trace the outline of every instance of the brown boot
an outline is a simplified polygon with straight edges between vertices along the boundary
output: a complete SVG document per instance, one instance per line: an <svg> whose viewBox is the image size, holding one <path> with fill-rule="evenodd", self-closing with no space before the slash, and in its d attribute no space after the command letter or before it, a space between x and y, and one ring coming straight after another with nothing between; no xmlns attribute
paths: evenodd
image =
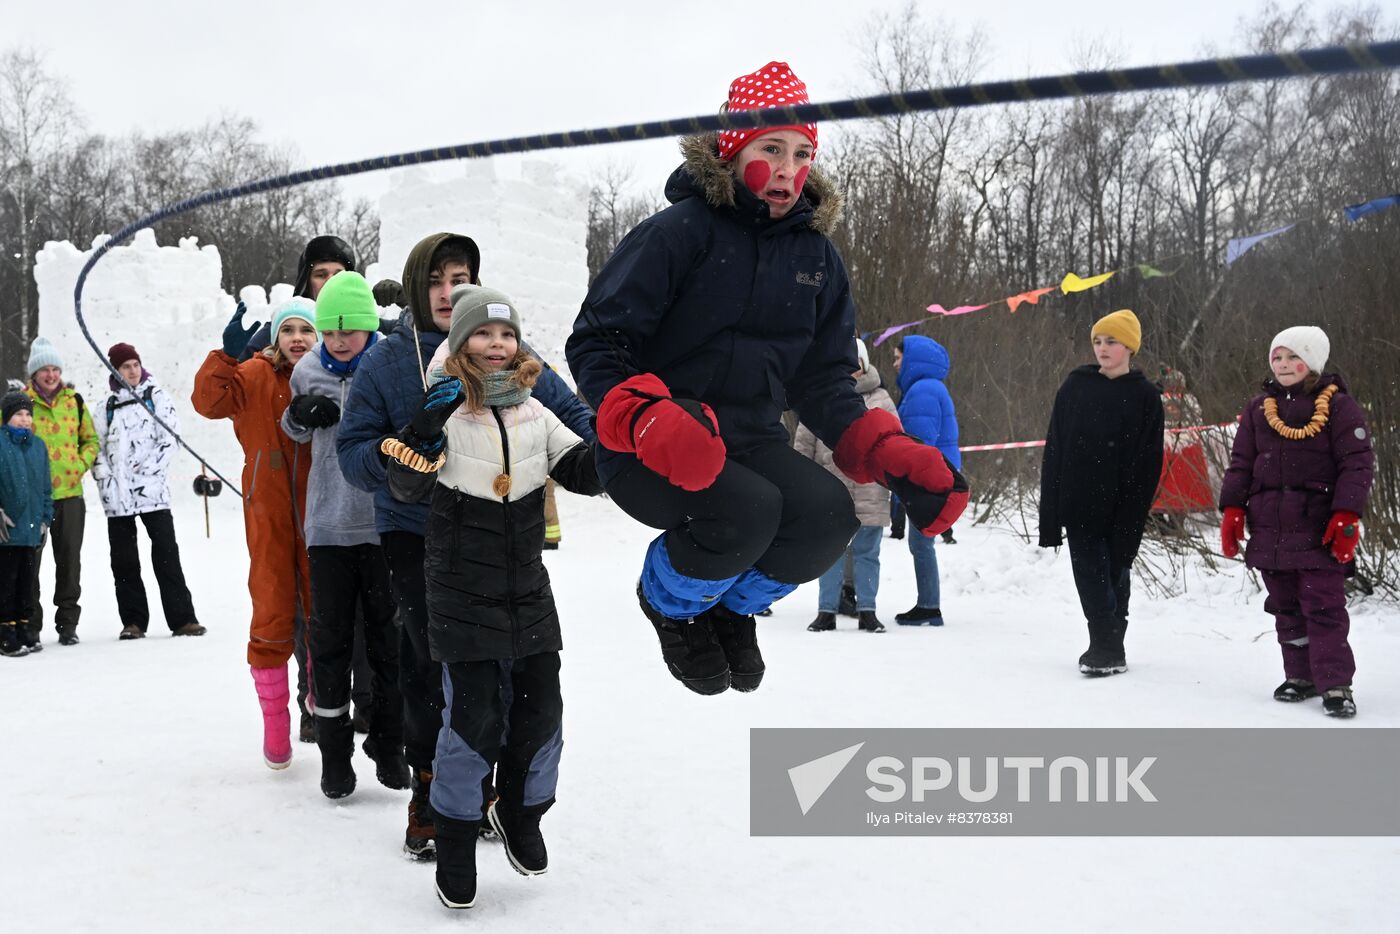
<svg viewBox="0 0 1400 934"><path fill-rule="evenodd" d="M408 822L405 836L404 851L414 860L427 861L436 859L436 836L433 811L429 800L433 773L413 768L411 775L411 796L408 806Z"/></svg>

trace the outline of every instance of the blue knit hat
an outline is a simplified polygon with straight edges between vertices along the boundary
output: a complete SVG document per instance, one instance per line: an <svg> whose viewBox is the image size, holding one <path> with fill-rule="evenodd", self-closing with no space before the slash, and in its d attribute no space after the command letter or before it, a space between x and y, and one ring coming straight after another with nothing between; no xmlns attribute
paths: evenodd
<svg viewBox="0 0 1400 934"><path fill-rule="evenodd" d="M303 297L294 297L281 304L274 313L271 328L271 343L275 344L282 325L290 318L299 318L306 321L314 328L316 324L316 304L313 300Z"/></svg>
<svg viewBox="0 0 1400 934"><path fill-rule="evenodd" d="M49 340L43 337L38 337L33 341L27 367L27 374L32 377L35 372L47 366L54 366L62 369L63 365L58 353Z"/></svg>

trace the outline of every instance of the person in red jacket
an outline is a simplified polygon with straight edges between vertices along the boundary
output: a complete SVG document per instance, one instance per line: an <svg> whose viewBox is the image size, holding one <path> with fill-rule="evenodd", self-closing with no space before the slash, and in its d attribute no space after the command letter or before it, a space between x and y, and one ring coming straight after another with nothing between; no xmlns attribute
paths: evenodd
<svg viewBox="0 0 1400 934"><path fill-rule="evenodd" d="M264 720L263 759L271 769L284 769L291 761L288 662L292 652L296 613L310 614L308 558L302 534L311 445L294 442L280 429L280 419L291 399L290 378L294 365L316 342L314 301L295 297L277 308L273 317L274 344L241 364L237 359L257 326L243 328L244 305L240 303L224 332L222 349L211 351L196 375L192 403L197 412L209 419L230 418L246 459L241 479L249 562L249 588L253 609L247 655Z"/></svg>
<svg viewBox="0 0 1400 934"><path fill-rule="evenodd" d="M1264 610L1274 616L1286 677L1273 694L1278 701L1295 702L1322 694L1326 714L1350 718L1356 711L1351 688L1356 666L1351 647L1343 579L1354 570L1354 558L1375 469L1375 456L1363 409L1348 392L1340 376L1325 371L1331 343L1319 327L1291 327L1279 333L1270 344L1271 377L1243 411L1221 490L1222 550L1227 557L1237 556L1247 519L1250 536L1245 557L1246 565L1259 571L1268 592Z"/></svg>

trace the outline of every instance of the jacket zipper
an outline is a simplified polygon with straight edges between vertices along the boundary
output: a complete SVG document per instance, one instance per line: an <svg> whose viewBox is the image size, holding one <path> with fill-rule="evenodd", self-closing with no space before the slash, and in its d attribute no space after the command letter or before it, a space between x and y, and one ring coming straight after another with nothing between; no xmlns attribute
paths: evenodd
<svg viewBox="0 0 1400 934"><path fill-rule="evenodd" d="M260 448L255 455L255 459L252 477L249 490L246 495L246 500L251 504L256 487L259 471L262 451Z"/></svg>
<svg viewBox="0 0 1400 934"><path fill-rule="evenodd" d="M504 528L506 544L506 606L511 625L512 658L518 658L520 651L519 639L520 635L514 599L515 581L514 540L514 532L509 500L509 490L501 499L504 512ZM508 434L498 407L492 406L491 410L498 426L502 441L503 472L508 478L511 474L511 458Z"/></svg>

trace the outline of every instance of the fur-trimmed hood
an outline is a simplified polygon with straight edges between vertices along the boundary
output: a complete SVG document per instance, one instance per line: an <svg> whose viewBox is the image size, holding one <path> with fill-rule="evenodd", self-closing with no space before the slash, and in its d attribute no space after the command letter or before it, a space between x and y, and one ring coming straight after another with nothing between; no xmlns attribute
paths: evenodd
<svg viewBox="0 0 1400 934"><path fill-rule="evenodd" d="M685 162L671 175L666 187L667 198L673 203L697 195L703 196L709 205L717 209L739 210L736 180L730 165L719 158L716 133L682 137L679 145ZM819 233L830 237L840 221L845 201L835 185L814 165L808 175L802 193L788 217L807 215L806 224ZM744 190L743 198L752 197Z"/></svg>

